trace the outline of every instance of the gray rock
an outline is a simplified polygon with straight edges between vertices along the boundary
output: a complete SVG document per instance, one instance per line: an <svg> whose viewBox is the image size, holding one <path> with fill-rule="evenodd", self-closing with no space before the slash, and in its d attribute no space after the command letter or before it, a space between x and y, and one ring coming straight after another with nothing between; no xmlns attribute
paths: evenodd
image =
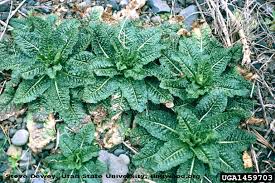
<svg viewBox="0 0 275 183"><path fill-rule="evenodd" d="M3 21L7 19L9 15L9 12L0 12L0 20L4 20Z"/></svg>
<svg viewBox="0 0 275 183"><path fill-rule="evenodd" d="M23 149L22 154L20 158L21 161L26 161L24 162L31 161L32 157L31 152L29 151L24 150Z"/></svg>
<svg viewBox="0 0 275 183"><path fill-rule="evenodd" d="M17 118L16 121L18 123L22 123L23 122L23 118Z"/></svg>
<svg viewBox="0 0 275 183"><path fill-rule="evenodd" d="M22 161L20 161L19 164L20 169L23 170L27 170L31 165L31 163Z"/></svg>
<svg viewBox="0 0 275 183"><path fill-rule="evenodd" d="M0 140L4 139L5 137L5 136L1 128L0 129Z"/></svg>
<svg viewBox="0 0 275 183"><path fill-rule="evenodd" d="M32 183L45 183L45 180L42 178L34 178L33 180L32 178Z"/></svg>
<svg viewBox="0 0 275 183"><path fill-rule="evenodd" d="M102 176L102 182L105 183L122 183L124 179L122 178L107 178L106 176L107 174L116 175L125 175L128 173L129 169L128 170L128 165L130 162L130 160L128 156L124 154L122 154L118 157L112 154L107 152L108 151L101 150L99 153L99 155L98 160L106 164L108 168L108 172L105 172Z"/></svg>
<svg viewBox="0 0 275 183"><path fill-rule="evenodd" d="M55 147L55 143L53 142L51 142L43 148L46 150L50 150L54 148Z"/></svg>
<svg viewBox="0 0 275 183"><path fill-rule="evenodd" d="M19 179L19 182L21 183L25 183L26 182L26 178L22 177Z"/></svg>
<svg viewBox="0 0 275 183"><path fill-rule="evenodd" d="M29 136L29 132L28 131L24 129L21 129L17 131L16 132L12 138L11 141L14 145L18 146L22 146L26 144L28 141Z"/></svg>
<svg viewBox="0 0 275 183"><path fill-rule="evenodd" d="M44 126L44 124L42 123L36 123L35 126L37 129L42 129Z"/></svg>
<svg viewBox="0 0 275 183"><path fill-rule="evenodd" d="M190 30L193 23L195 21L198 19L198 10L196 6L195 5L191 5L187 7L180 12L179 15L183 16L185 18L184 20L184 24L188 30Z"/></svg>
<svg viewBox="0 0 275 183"><path fill-rule="evenodd" d="M121 7L125 7L129 4L129 0L121 0L119 4Z"/></svg>
<svg viewBox="0 0 275 183"><path fill-rule="evenodd" d="M10 5L10 1L6 1L6 3L2 4L0 7L0 12L5 12L6 10L9 14Z"/></svg>
<svg viewBox="0 0 275 183"><path fill-rule="evenodd" d="M9 131L9 136L11 137L16 133L16 129L12 128L10 128Z"/></svg>
<svg viewBox="0 0 275 183"><path fill-rule="evenodd" d="M111 7L115 10L119 10L120 8L119 4L118 4L117 0L108 0L107 4L109 4L113 6Z"/></svg>
<svg viewBox="0 0 275 183"><path fill-rule="evenodd" d="M170 12L171 9L170 8L166 2L167 1L157 0L149 0L147 1L149 6L151 7L153 12L155 13Z"/></svg>
<svg viewBox="0 0 275 183"><path fill-rule="evenodd" d="M120 155L119 156L119 157L124 163L128 165L130 163L130 159L127 155L123 154L122 154Z"/></svg>
<svg viewBox="0 0 275 183"><path fill-rule="evenodd" d="M86 0L80 3L79 4L78 6L81 8L85 8L91 5L92 4L91 0Z"/></svg>
<svg viewBox="0 0 275 183"><path fill-rule="evenodd" d="M13 116L8 119L8 120L12 122L15 122L16 118Z"/></svg>
<svg viewBox="0 0 275 183"><path fill-rule="evenodd" d="M125 154L127 152L125 150L121 149L117 149L114 151L114 155L118 156L122 154Z"/></svg>
<svg viewBox="0 0 275 183"><path fill-rule="evenodd" d="M161 17L159 16L155 16L151 18L151 21L154 23L161 23Z"/></svg>

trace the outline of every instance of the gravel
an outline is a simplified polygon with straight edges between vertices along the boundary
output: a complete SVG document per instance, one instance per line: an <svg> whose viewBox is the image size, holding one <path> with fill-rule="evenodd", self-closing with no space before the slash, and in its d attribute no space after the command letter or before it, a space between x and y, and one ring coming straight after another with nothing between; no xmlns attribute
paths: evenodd
<svg viewBox="0 0 275 183"><path fill-rule="evenodd" d="M125 150L121 149L117 149L114 151L114 155L118 156L122 154L125 154L127 152Z"/></svg>
<svg viewBox="0 0 275 183"><path fill-rule="evenodd" d="M170 12L171 8L169 6L166 1L158 0L148 0L147 2L150 7L151 7L153 12L155 13Z"/></svg>
<svg viewBox="0 0 275 183"><path fill-rule="evenodd" d="M124 179L122 178L116 178L114 179L110 178L106 178L106 174L117 175L125 175L129 172L128 165L130 163L130 159L127 155L123 154L122 154L118 157L113 154L109 153L108 151L102 150L99 153L99 158L98 156L99 161L100 161L106 164L108 168L108 172L105 172L102 176L102 182L105 183L122 183Z"/></svg>
<svg viewBox="0 0 275 183"><path fill-rule="evenodd" d="M108 0L107 3L108 4L112 5L112 8L115 10L120 10L120 7L117 1L115 0Z"/></svg>
<svg viewBox="0 0 275 183"><path fill-rule="evenodd" d="M29 151L23 150L22 155L20 159L21 161L25 161L26 162L31 160L32 158L31 152Z"/></svg>
<svg viewBox="0 0 275 183"><path fill-rule="evenodd" d="M16 133L16 129L12 128L10 128L9 131L9 136L11 137Z"/></svg>
<svg viewBox="0 0 275 183"><path fill-rule="evenodd" d="M12 144L16 145L17 146L21 146L25 145L28 141L29 136L29 132L28 131L24 129L21 129L17 131L16 132L12 138L11 140Z"/></svg>
<svg viewBox="0 0 275 183"><path fill-rule="evenodd" d="M187 7L181 11L180 11L179 15L183 16L185 18L184 20L184 24L188 30L190 30L194 21L196 21L198 18L198 9L195 5L191 5Z"/></svg>

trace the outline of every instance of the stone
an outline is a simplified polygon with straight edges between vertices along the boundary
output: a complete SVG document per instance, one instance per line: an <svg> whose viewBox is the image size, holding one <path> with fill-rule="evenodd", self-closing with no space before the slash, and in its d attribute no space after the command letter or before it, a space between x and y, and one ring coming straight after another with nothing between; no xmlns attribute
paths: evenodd
<svg viewBox="0 0 275 183"><path fill-rule="evenodd" d="M128 165L130 162L130 158L125 154L121 154L120 153L119 158L124 161L124 163Z"/></svg>
<svg viewBox="0 0 275 183"><path fill-rule="evenodd" d="M185 25L187 30L191 30L191 29L193 22L195 22L198 18L198 10L197 6L193 5L191 5L187 7L181 11L180 11L179 15L184 17L184 25Z"/></svg>
<svg viewBox="0 0 275 183"><path fill-rule="evenodd" d="M1 128L0 129L0 140L2 140L6 137L5 136Z"/></svg>
<svg viewBox="0 0 275 183"><path fill-rule="evenodd" d="M21 177L19 180L20 183L26 183L26 178L25 177Z"/></svg>
<svg viewBox="0 0 275 183"><path fill-rule="evenodd" d="M121 0L119 4L120 6L124 8L125 7L129 4L129 0Z"/></svg>
<svg viewBox="0 0 275 183"><path fill-rule="evenodd" d="M31 163L30 162L20 161L19 164L19 168L25 171L26 170L31 166Z"/></svg>
<svg viewBox="0 0 275 183"><path fill-rule="evenodd" d="M161 23L161 17L159 16L155 16L151 18L151 21L154 23Z"/></svg>
<svg viewBox="0 0 275 183"><path fill-rule="evenodd" d="M42 123L36 123L35 126L37 129L42 129L44 126L44 124Z"/></svg>
<svg viewBox="0 0 275 183"><path fill-rule="evenodd" d="M23 118L17 118L16 121L18 123L22 123L23 122Z"/></svg>
<svg viewBox="0 0 275 183"><path fill-rule="evenodd" d="M12 128L10 128L9 131L9 136L11 137L16 133L16 129Z"/></svg>
<svg viewBox="0 0 275 183"><path fill-rule="evenodd" d="M17 158L21 156L22 152L22 148L21 147L13 146L15 145L10 145L7 151L7 155L13 157L13 158Z"/></svg>
<svg viewBox="0 0 275 183"><path fill-rule="evenodd" d="M55 143L53 142L51 142L43 148L46 150L50 150L54 148L55 147Z"/></svg>
<svg viewBox="0 0 275 183"><path fill-rule="evenodd" d="M91 6L92 3L91 0L86 0L84 1L78 4L80 5L77 5L81 8L86 8L90 6Z"/></svg>
<svg viewBox="0 0 275 183"><path fill-rule="evenodd" d="M16 145L17 146L21 146L25 145L28 141L29 136L29 132L28 131L24 129L21 129L17 131L16 132L12 138L11 140L12 144Z"/></svg>
<svg viewBox="0 0 275 183"><path fill-rule="evenodd" d="M22 154L20 158L21 161L25 161L26 162L31 160L32 158L31 152L29 151L23 150Z"/></svg>
<svg viewBox="0 0 275 183"><path fill-rule="evenodd" d="M16 118L13 116L11 116L8 120L12 122L15 122Z"/></svg>
<svg viewBox="0 0 275 183"><path fill-rule="evenodd" d="M148 0L148 2L147 0L148 4L151 8L154 13L170 12L171 9L166 2L167 1L159 0Z"/></svg>
<svg viewBox="0 0 275 183"><path fill-rule="evenodd" d="M42 178L34 178L33 180L32 178L32 183L45 183L45 180Z"/></svg>
<svg viewBox="0 0 275 183"><path fill-rule="evenodd" d="M109 4L113 6L111 7L115 10L119 10L120 8L118 3L117 0L108 0L107 4Z"/></svg>
<svg viewBox="0 0 275 183"><path fill-rule="evenodd" d="M114 155L118 156L122 154L125 154L127 152L125 150L121 149L117 149L114 151Z"/></svg>
<svg viewBox="0 0 275 183"><path fill-rule="evenodd" d="M9 13L10 7L10 1L6 1L5 3L0 5L0 12L5 12L5 11Z"/></svg>
<svg viewBox="0 0 275 183"><path fill-rule="evenodd" d="M107 178L106 176L107 174L116 175L127 175L128 171L129 173L128 164L130 163L130 159L127 155L123 154L122 154L118 157L113 154L108 152L109 151L101 150L99 153L99 155L98 160L107 165L108 169L108 171L103 174L102 177L102 182L105 183L122 183L124 180L124 178Z"/></svg>

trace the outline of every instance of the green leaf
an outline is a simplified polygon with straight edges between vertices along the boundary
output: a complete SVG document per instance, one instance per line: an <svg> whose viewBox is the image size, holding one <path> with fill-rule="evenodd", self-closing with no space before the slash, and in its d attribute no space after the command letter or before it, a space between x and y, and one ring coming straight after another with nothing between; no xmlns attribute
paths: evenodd
<svg viewBox="0 0 275 183"><path fill-rule="evenodd" d="M223 92L226 96L230 97L239 96L245 96L249 95L249 91L244 84L244 83L237 79L233 76L233 77L230 75L226 75L224 76L219 78L215 80L214 84L214 88L219 92Z"/></svg>
<svg viewBox="0 0 275 183"><path fill-rule="evenodd" d="M77 141L80 148L84 146L85 145L91 145L94 138L95 128L93 124L91 123L88 124L83 126L82 127L79 131L75 136L75 140Z"/></svg>
<svg viewBox="0 0 275 183"><path fill-rule="evenodd" d="M137 128L132 129L130 133L130 140L132 145L136 145L145 146L146 144L150 144L151 142L156 140L156 138L152 137L144 128L140 127L135 127Z"/></svg>
<svg viewBox="0 0 275 183"><path fill-rule="evenodd" d="M139 153L133 156L133 162L135 166L140 167L147 169L152 169L155 165L156 167L156 162L154 161L155 159L155 155L160 148L163 144L162 142L158 141L154 141L154 142L146 144L141 150Z"/></svg>
<svg viewBox="0 0 275 183"><path fill-rule="evenodd" d="M82 163L89 161L93 158L98 156L98 154L99 148L93 145L94 146L88 146L82 147L83 145L79 147L81 149Z"/></svg>
<svg viewBox="0 0 275 183"><path fill-rule="evenodd" d="M144 81L140 81L129 79L122 79L120 83L120 88L122 92L123 97L125 97L128 102L130 106L133 110L138 110L136 111L141 112L146 108L147 98L147 91L146 86Z"/></svg>
<svg viewBox="0 0 275 183"><path fill-rule="evenodd" d="M71 127L73 127L77 125L82 122L86 115L85 107L84 106L82 102L82 101L76 99L72 99L70 102L69 108L65 110L59 111L59 114L62 119Z"/></svg>
<svg viewBox="0 0 275 183"><path fill-rule="evenodd" d="M31 57L35 56L36 55L41 51L40 49L41 45L40 38L39 34L35 32L29 32L19 31L15 31L15 43L22 52L27 55Z"/></svg>
<svg viewBox="0 0 275 183"><path fill-rule="evenodd" d="M74 151L78 149L80 147L75 143L74 142L72 138L71 138L69 134L65 133L66 134L61 134L60 143L60 147L62 154L66 157L68 157L74 154Z"/></svg>
<svg viewBox="0 0 275 183"><path fill-rule="evenodd" d="M240 116L238 113L234 112L226 112L222 113L219 113L211 117L207 118L201 122L203 124L200 126L201 130L207 130L209 129L217 131L221 139L223 139L230 135L232 132L232 131L236 130L236 127L240 121Z"/></svg>
<svg viewBox="0 0 275 183"><path fill-rule="evenodd" d="M180 165L179 169L177 171L177 175L182 175L186 176L199 175L200 177L199 179L193 178L189 178L183 179L181 178L176 181L179 183L197 183L202 181L203 177L205 174L205 168L204 164L200 161L194 156L190 159L184 163Z"/></svg>
<svg viewBox="0 0 275 183"><path fill-rule="evenodd" d="M247 132L239 129L235 129L225 140L221 140L218 142L219 144L228 148L230 148L235 151L242 151L246 149L250 144L255 142L256 141L256 137L250 133Z"/></svg>
<svg viewBox="0 0 275 183"><path fill-rule="evenodd" d="M53 43L56 50L56 56L59 55L59 56L54 59L56 60L60 59L63 60L67 59L69 55L73 52L73 48L77 42L78 40L78 34L79 30L78 29L80 25L80 23L78 20L74 19L67 19L69 20L64 20L57 28L53 34L53 38L56 39Z"/></svg>
<svg viewBox="0 0 275 183"><path fill-rule="evenodd" d="M177 110L178 115L177 120L178 118L178 122L177 131L184 137L194 134L196 134L195 133L199 127L199 121L195 115L196 114L193 114L191 110L182 107Z"/></svg>
<svg viewBox="0 0 275 183"><path fill-rule="evenodd" d="M55 80L54 79L51 83L51 85L44 95L46 100L47 105L54 109L55 111L60 112L68 110L70 107L70 101L69 88L65 87L62 87L62 84L61 84Z"/></svg>
<svg viewBox="0 0 275 183"><path fill-rule="evenodd" d="M223 172L234 173L238 172L241 173L245 172L242 159L242 154L239 152L232 151L232 149L231 148L227 148L222 147L219 151L220 153L220 157L219 157L221 164L221 171Z"/></svg>
<svg viewBox="0 0 275 183"><path fill-rule="evenodd" d="M153 103L157 104L171 102L173 101L173 97L172 96L169 92L168 90L163 89L159 87L159 83L157 81L149 80L147 81L146 81L148 97L149 101L150 99Z"/></svg>
<svg viewBox="0 0 275 183"><path fill-rule="evenodd" d="M184 163L190 159L193 155L192 150L191 152L187 144L184 143L179 140L173 139L175 140L171 140L165 143L163 147L161 147L159 151L156 153L155 157L157 164L157 165L154 169L157 171L165 171L177 166L180 164Z"/></svg>
<svg viewBox="0 0 275 183"><path fill-rule="evenodd" d="M200 121L201 121L205 118L207 118L216 114L224 111L227 105L227 97L222 94L223 93L216 92L212 92L205 96L201 99L196 107L196 108L201 116Z"/></svg>
<svg viewBox="0 0 275 183"><path fill-rule="evenodd" d="M82 178L88 183L100 183L101 181L101 179L99 178L88 178L87 175L100 175L104 173L107 169L106 165L97 160L95 163L92 161L88 161L90 162L85 163L79 171L79 174L86 177Z"/></svg>
<svg viewBox="0 0 275 183"><path fill-rule="evenodd" d="M213 144L207 144L197 147L193 148L193 150L197 158L203 162L209 165L211 174L216 175L220 169L220 166L219 153L217 153L219 149Z"/></svg>
<svg viewBox="0 0 275 183"><path fill-rule="evenodd" d="M107 98L115 92L118 88L118 83L116 79L117 78L97 78L96 83L93 85L89 85L84 88L83 96L83 100L89 103L96 103Z"/></svg>
<svg viewBox="0 0 275 183"><path fill-rule="evenodd" d="M93 52L97 55L103 55L107 58L110 58L112 54L114 51L111 44L110 43L110 39L111 41L114 35L114 29L110 26L106 24L92 21L89 26L90 30L91 38L92 38L91 45Z"/></svg>
<svg viewBox="0 0 275 183"><path fill-rule="evenodd" d="M135 122L144 128L153 136L159 139L164 141L168 141L171 139L175 138L178 134L177 130L176 129L176 120L175 116L168 112L162 111L150 111L147 115L144 111L144 113L136 115Z"/></svg>
<svg viewBox="0 0 275 183"><path fill-rule="evenodd" d="M26 103L30 102L34 100L38 97L42 95L50 86L50 83L47 77L44 76L40 77L40 78L32 80L25 80L21 82L17 90L16 91L14 98L14 102L17 103Z"/></svg>

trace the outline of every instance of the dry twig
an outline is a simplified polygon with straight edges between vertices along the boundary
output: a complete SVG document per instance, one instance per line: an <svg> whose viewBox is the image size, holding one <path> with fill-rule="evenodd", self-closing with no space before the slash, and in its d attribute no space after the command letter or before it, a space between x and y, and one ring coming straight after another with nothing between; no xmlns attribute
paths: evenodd
<svg viewBox="0 0 275 183"><path fill-rule="evenodd" d="M26 1L27 0L24 0L17 6L15 10L12 11L13 3L13 1L11 0L10 11L9 15L6 21L6 26L5 26L3 31L1 35L0 36L0 41L2 40L4 35L6 31L10 20L16 13L24 4Z"/></svg>

